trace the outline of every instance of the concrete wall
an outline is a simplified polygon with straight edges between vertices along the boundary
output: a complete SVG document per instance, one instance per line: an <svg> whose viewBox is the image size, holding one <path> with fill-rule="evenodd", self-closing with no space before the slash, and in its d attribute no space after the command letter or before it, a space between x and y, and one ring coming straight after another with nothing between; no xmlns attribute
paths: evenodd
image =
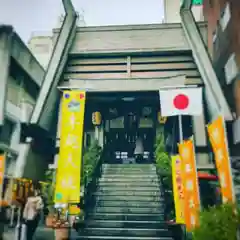
<svg viewBox="0 0 240 240"><path fill-rule="evenodd" d="M12 56L17 63L22 69L25 72L29 75L30 79L36 83L39 87L42 83L44 75L44 71L42 67L37 60L32 54L25 44L18 35L17 33L14 33L13 38L11 53Z"/></svg>
<svg viewBox="0 0 240 240"><path fill-rule="evenodd" d="M8 79L7 92L7 100L11 102L13 104L17 106L20 106L23 99L26 101L27 101L34 105L36 100L27 90L24 86L24 82L22 80L22 84L21 81L18 79L16 79L10 75Z"/></svg>
<svg viewBox="0 0 240 240"><path fill-rule="evenodd" d="M26 161L23 167L23 175L25 178L29 178L35 180L44 180L45 174L45 172L48 168L48 159L44 158L44 156L42 155L37 154L39 153L34 152L32 148L30 148L28 152Z"/></svg>
<svg viewBox="0 0 240 240"><path fill-rule="evenodd" d="M140 52L165 51L188 50L190 49L183 30L180 24L152 24L148 25L139 25L117 26L93 27L79 27L73 44L69 54L92 54L90 53L106 54ZM200 23L199 26L204 39L207 43L207 29L205 23ZM58 34L60 29L55 29L53 34Z"/></svg>

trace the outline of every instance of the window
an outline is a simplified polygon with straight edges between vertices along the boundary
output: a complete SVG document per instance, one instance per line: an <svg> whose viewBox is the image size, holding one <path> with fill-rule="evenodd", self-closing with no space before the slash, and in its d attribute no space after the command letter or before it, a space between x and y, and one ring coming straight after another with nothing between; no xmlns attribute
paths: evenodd
<svg viewBox="0 0 240 240"><path fill-rule="evenodd" d="M222 28L222 31L225 31L226 27L227 27L229 22L231 18L230 6L229 3L227 3L225 8L223 12L222 13L220 21L220 24Z"/></svg>
<svg viewBox="0 0 240 240"><path fill-rule="evenodd" d="M11 121L9 119L5 119L5 121L4 126L0 135L0 142L2 142L9 145L11 140L12 132L13 134L14 126L15 124Z"/></svg>
<svg viewBox="0 0 240 240"><path fill-rule="evenodd" d="M232 82L237 75L238 73L238 68L235 57L235 53L231 54L224 68L225 72L225 75L226 83L229 84Z"/></svg>

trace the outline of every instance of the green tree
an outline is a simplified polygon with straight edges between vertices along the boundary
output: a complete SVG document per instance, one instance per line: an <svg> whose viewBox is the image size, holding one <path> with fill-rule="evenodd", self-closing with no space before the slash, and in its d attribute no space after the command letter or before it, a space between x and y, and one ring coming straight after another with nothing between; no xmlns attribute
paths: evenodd
<svg viewBox="0 0 240 240"><path fill-rule="evenodd" d="M166 216L169 220L173 219L175 215L174 211L174 207L172 189L172 172L171 159L167 152L165 148L164 133L164 125L163 127L162 125L158 127L156 136L155 149L155 154L156 166L158 174L162 181L163 187L165 191L165 196L166 212Z"/></svg>
<svg viewBox="0 0 240 240"><path fill-rule="evenodd" d="M94 170L101 156L102 152L102 148L99 146L97 141L94 141L85 151L83 157L83 168L82 183L91 181Z"/></svg>
<svg viewBox="0 0 240 240"><path fill-rule="evenodd" d="M223 204L223 205L211 207L211 208L204 210L200 213L200 223L198 227L193 231L193 240L211 239L212 240L234 240L238 239L237 236L239 230L240 220L240 212L238 207L234 205L230 204Z"/></svg>
<svg viewBox="0 0 240 240"><path fill-rule="evenodd" d="M171 175L171 160L165 148L164 133L164 128L163 126L159 126L157 130L156 140L155 147L155 154L156 166L159 172L163 174L164 175Z"/></svg>

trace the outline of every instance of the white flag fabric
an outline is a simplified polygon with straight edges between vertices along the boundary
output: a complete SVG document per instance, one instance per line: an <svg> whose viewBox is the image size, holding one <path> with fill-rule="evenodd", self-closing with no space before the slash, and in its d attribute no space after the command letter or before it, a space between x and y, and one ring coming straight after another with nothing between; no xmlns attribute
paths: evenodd
<svg viewBox="0 0 240 240"><path fill-rule="evenodd" d="M197 116L202 114L202 108L203 110L202 103L202 88L181 88L177 89L159 90L160 100L161 116L165 117L169 116L184 115L190 115Z"/></svg>

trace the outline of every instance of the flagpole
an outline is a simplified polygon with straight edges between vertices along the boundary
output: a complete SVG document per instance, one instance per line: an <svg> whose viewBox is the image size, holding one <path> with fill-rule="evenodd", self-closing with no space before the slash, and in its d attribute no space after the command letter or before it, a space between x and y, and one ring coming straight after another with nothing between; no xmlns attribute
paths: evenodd
<svg viewBox="0 0 240 240"><path fill-rule="evenodd" d="M179 142L182 143L183 141L183 128L182 119L182 115L178 115L179 129ZM184 235L184 240L188 239L187 238L187 234L186 225L184 224L181 226L182 230L182 231Z"/></svg>
<svg viewBox="0 0 240 240"><path fill-rule="evenodd" d="M183 132L182 119L182 115L178 115L179 129L179 139L181 143L183 140Z"/></svg>

